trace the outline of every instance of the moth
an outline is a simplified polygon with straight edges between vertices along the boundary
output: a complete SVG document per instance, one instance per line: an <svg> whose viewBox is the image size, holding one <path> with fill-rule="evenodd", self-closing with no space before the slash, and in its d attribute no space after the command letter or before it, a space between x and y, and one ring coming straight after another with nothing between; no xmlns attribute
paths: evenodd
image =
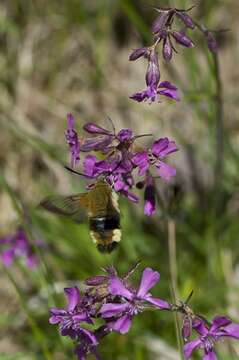
<svg viewBox="0 0 239 360"><path fill-rule="evenodd" d="M118 204L118 196L104 180L100 180L91 186L88 192L67 196L50 196L43 200L39 205L46 210L53 213L69 217L78 223L82 223L88 217L90 234L93 241L97 246L98 250L103 253L109 253L114 250L121 239L120 220L120 210Z"/></svg>

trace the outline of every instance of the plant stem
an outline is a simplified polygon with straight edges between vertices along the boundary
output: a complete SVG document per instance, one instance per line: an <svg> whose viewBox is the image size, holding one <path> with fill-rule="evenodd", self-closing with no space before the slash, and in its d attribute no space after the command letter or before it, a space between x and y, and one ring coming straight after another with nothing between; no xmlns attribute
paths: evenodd
<svg viewBox="0 0 239 360"><path fill-rule="evenodd" d="M216 150L215 173L215 189L219 189L223 178L224 168L224 111L223 104L222 85L220 73L220 69L219 60L217 52L213 52L214 71L216 86L216 93L215 97L216 109Z"/></svg>
<svg viewBox="0 0 239 360"><path fill-rule="evenodd" d="M27 306L25 298L9 270L5 267L3 265L3 268L8 277L12 284L15 289L16 293L17 293L22 307L27 317L28 321L33 333L34 333L35 337L39 343L41 345L44 356L46 360L52 360L52 357L45 343L45 335L42 331L38 326L28 309Z"/></svg>
<svg viewBox="0 0 239 360"><path fill-rule="evenodd" d="M171 287L171 292L172 302L175 304L179 294L178 289L177 279L178 277L177 266L176 243L176 226L175 221L171 218L169 218L167 222L168 234L168 244L169 264L169 268ZM183 350L182 352L183 345L181 336L180 327L179 316L177 312L176 312L172 315L174 315L175 329L176 330L177 342L181 360L184 360Z"/></svg>

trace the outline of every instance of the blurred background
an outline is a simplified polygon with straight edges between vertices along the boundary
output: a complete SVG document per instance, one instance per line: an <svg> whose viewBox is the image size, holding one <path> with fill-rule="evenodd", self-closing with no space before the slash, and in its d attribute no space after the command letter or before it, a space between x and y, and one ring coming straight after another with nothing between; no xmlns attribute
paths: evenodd
<svg viewBox="0 0 239 360"><path fill-rule="evenodd" d="M187 8L195 4L191 1L111 0L79 0L57 1L3 0L0 4L0 225L0 238L14 232L20 224L35 238L44 240L46 246L41 252L45 262L39 267L30 271L20 259L9 268L1 266L0 309L0 359L46 359L45 348L51 359L74 359L71 340L60 341L56 327L48 325L48 310L55 302L59 306L64 304L63 287L77 284L86 277L101 273L102 266L114 264L122 274L140 258L143 267L150 266L161 272L161 281L153 294L170 300L170 274L174 276L178 299L184 300L193 288L194 294L190 304L194 310L210 318L218 314L229 315L234 321L239 321L239 180L239 153L238 91L239 71L238 65L239 9L237 0L200 0L190 14L200 22L207 24L209 29L230 29L226 32L218 33L220 76L223 94L223 110L218 91L218 74L213 56L209 53L204 37L196 31L191 35L197 45L194 49L181 48L169 66L162 60L160 65L162 80L169 80L179 86L182 100L177 104L167 101L150 105L134 103L127 96L144 88L146 64L142 59L132 64L127 59L132 49L151 42L150 26L156 15L153 6L171 6ZM172 156L178 174L171 184L159 184L164 208L160 207L151 219L143 215L143 201L136 206L120 198L123 237L119 249L110 255L99 254L90 239L87 223L79 226L66 219L56 217L37 210L36 206L46 195L55 193L66 194L84 191L85 180L68 173L61 164L68 162L68 150L64 137L67 112L73 112L79 129L90 120L108 128L107 116L111 117L117 129L131 126L137 134L152 132L158 137L168 136L176 141L181 150ZM152 359L175 360L179 358L173 316L161 313L144 313L134 319L132 330L125 337L114 333L103 341L99 349L104 359ZM239 344L232 341L221 343L218 355L219 359L239 359ZM174 247L176 241L176 262Z"/></svg>

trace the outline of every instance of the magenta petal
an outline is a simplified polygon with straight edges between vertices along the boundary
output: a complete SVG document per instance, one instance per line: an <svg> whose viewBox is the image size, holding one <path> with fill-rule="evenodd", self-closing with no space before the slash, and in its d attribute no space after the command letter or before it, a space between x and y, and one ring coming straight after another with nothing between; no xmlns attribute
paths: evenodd
<svg viewBox="0 0 239 360"><path fill-rule="evenodd" d="M168 81L163 81L162 83L161 81L158 87L159 88L165 88L171 90L177 90L177 87L175 85Z"/></svg>
<svg viewBox="0 0 239 360"><path fill-rule="evenodd" d="M228 337L229 336L233 337L237 339L239 339L239 324L231 323L231 324L227 326L223 329L226 333Z"/></svg>
<svg viewBox="0 0 239 360"><path fill-rule="evenodd" d="M132 300L134 296L124 285L122 281L117 277L112 277L110 281L109 288L110 293L113 295L123 296L124 297L129 300Z"/></svg>
<svg viewBox="0 0 239 360"><path fill-rule="evenodd" d="M201 335L208 335L209 330L207 328L205 325L204 321L202 320L200 321L195 322L197 323L193 323L193 328Z"/></svg>
<svg viewBox="0 0 239 360"><path fill-rule="evenodd" d="M171 307L169 303L167 301L159 299L159 298L152 297L151 295L147 295L144 297L144 301L145 300L158 307L161 309L169 310Z"/></svg>
<svg viewBox="0 0 239 360"><path fill-rule="evenodd" d="M177 101L180 101L180 97L177 90L169 89L163 89L158 91L158 94L161 95L165 96Z"/></svg>
<svg viewBox="0 0 239 360"><path fill-rule="evenodd" d="M113 330L118 332L122 334L124 334L128 332L131 326L132 322L132 320L130 316L129 315L125 315L121 317L114 323Z"/></svg>
<svg viewBox="0 0 239 360"><path fill-rule="evenodd" d="M80 330L80 334L81 333L85 336L86 336L89 342L93 345L97 345L98 343L97 339L91 331L81 328Z"/></svg>
<svg viewBox="0 0 239 360"><path fill-rule="evenodd" d="M84 170L84 174L88 176L93 177L94 173L94 170L97 159L96 157L92 155L89 155L85 157L83 164Z"/></svg>
<svg viewBox="0 0 239 360"><path fill-rule="evenodd" d="M150 268L145 268L145 270L143 272L140 285L137 293L137 297L140 298L144 298L145 296L151 288L155 286L155 285L160 279L160 273Z"/></svg>
<svg viewBox="0 0 239 360"><path fill-rule="evenodd" d="M165 180L168 181L170 181L171 177L175 176L176 174L176 169L173 167L161 161L159 161L157 165L156 164L158 174Z"/></svg>
<svg viewBox="0 0 239 360"><path fill-rule="evenodd" d="M139 168L138 173L139 176L141 176L145 174L149 167L150 166L148 158L148 155L146 151L142 152L139 152L134 155L132 159L133 164Z"/></svg>
<svg viewBox="0 0 239 360"><path fill-rule="evenodd" d="M186 359L186 360L190 358L194 350L200 346L201 344L201 340L199 339L195 339L197 340L194 340L185 344L183 348L184 355Z"/></svg>
<svg viewBox="0 0 239 360"><path fill-rule="evenodd" d="M203 359L204 360L217 360L218 359L214 351L209 352L208 354L204 354Z"/></svg>
<svg viewBox="0 0 239 360"><path fill-rule="evenodd" d="M218 329L222 327L224 327L232 323L232 322L229 318L222 316L217 316L213 319L212 324L212 325L210 329L210 333L212 333L216 331Z"/></svg>
<svg viewBox="0 0 239 360"><path fill-rule="evenodd" d="M12 265L14 258L14 253L15 253L13 249L11 249L3 251L1 255L0 256L2 261L5 266L7 266L7 267Z"/></svg>
<svg viewBox="0 0 239 360"><path fill-rule="evenodd" d="M73 311L78 304L80 299L80 293L78 288L76 287L72 287L70 288L65 288L64 291L68 299L68 311Z"/></svg>
<svg viewBox="0 0 239 360"><path fill-rule="evenodd" d="M145 202L144 209L144 214L147 216L151 216L155 213L156 209L156 207L155 202L154 202L150 200L146 200Z"/></svg>
<svg viewBox="0 0 239 360"><path fill-rule="evenodd" d="M75 121L74 116L70 113L68 113L67 116L68 127L70 131L71 130L74 129Z"/></svg>
<svg viewBox="0 0 239 360"><path fill-rule="evenodd" d="M157 157L162 157L168 154L167 150L169 145L169 139L167 138L161 138L157 140L152 144L151 150L154 156L155 155Z"/></svg>
<svg viewBox="0 0 239 360"><path fill-rule="evenodd" d="M109 318L118 315L123 312L124 312L128 309L129 305L128 303L122 303L124 304L116 303L106 303L101 307L100 312L103 318Z"/></svg>

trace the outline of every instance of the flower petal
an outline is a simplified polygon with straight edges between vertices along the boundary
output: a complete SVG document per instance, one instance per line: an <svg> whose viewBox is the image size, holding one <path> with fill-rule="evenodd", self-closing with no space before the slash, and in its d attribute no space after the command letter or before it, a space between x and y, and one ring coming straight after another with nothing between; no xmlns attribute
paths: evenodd
<svg viewBox="0 0 239 360"><path fill-rule="evenodd" d="M78 288L76 287L72 287L70 288L65 288L64 290L66 297L67 295L68 301L68 308L67 306L68 311L73 311L78 304L80 299L80 293Z"/></svg>
<svg viewBox="0 0 239 360"><path fill-rule="evenodd" d="M90 122L88 123L86 123L83 127L83 129L89 133L94 134L98 134L107 135L111 133L107 130L101 127L94 123Z"/></svg>
<svg viewBox="0 0 239 360"><path fill-rule="evenodd" d="M113 277L110 279L109 290L112 295L115 295L122 296L129 300L132 300L134 296L134 294L129 291L125 286L121 280L117 277Z"/></svg>
<svg viewBox="0 0 239 360"><path fill-rule="evenodd" d="M106 303L101 307L100 312L103 318L109 318L120 314L121 313L125 312L129 307L129 304L127 303L122 303L124 304L118 303Z"/></svg>
<svg viewBox="0 0 239 360"><path fill-rule="evenodd" d="M95 165L97 161L97 159L96 157L92 155L89 155L85 157L83 164L84 170L84 174L90 177L93 177L94 175L94 171Z"/></svg>
<svg viewBox="0 0 239 360"><path fill-rule="evenodd" d="M180 101L180 97L178 93L178 90L168 89L161 89L163 90L158 90L158 94L161 95L165 96L177 101Z"/></svg>
<svg viewBox="0 0 239 360"><path fill-rule="evenodd" d="M208 335L209 331L205 324L204 320L202 319L198 320L194 323L193 321L193 329L194 329L201 335Z"/></svg>
<svg viewBox="0 0 239 360"><path fill-rule="evenodd" d="M160 273L150 268L145 268L145 270L143 272L140 285L137 293L137 297L140 298L144 298L145 296L151 288L155 286L155 285L160 279Z"/></svg>
<svg viewBox="0 0 239 360"><path fill-rule="evenodd" d="M210 329L210 333L216 332L219 328L224 327L232 323L232 322L229 318L222 316L217 316L213 319L212 324L212 325Z"/></svg>
<svg viewBox="0 0 239 360"><path fill-rule="evenodd" d="M229 336L234 338L239 339L239 324L233 323L231 323L231 324L225 327L224 330L225 331L227 335L225 336Z"/></svg>
<svg viewBox="0 0 239 360"><path fill-rule="evenodd" d="M144 301L145 300L149 302L157 307L161 309L169 310L171 307L169 303L167 301L159 299L159 298L152 297L151 295L147 295L144 297Z"/></svg>
<svg viewBox="0 0 239 360"><path fill-rule="evenodd" d="M200 346L201 344L201 340L199 339L195 339L197 340L194 340L185 344L183 348L184 355L186 359L186 360L190 358L194 350Z"/></svg>
<svg viewBox="0 0 239 360"><path fill-rule="evenodd" d="M160 138L154 142L151 148L152 153L157 157L163 158L168 155L178 150L178 149L175 142L173 141L171 141L167 138Z"/></svg>
<svg viewBox="0 0 239 360"><path fill-rule="evenodd" d="M207 354L205 353L203 357L203 360L216 360L218 359L214 351L212 351Z"/></svg>
<svg viewBox="0 0 239 360"><path fill-rule="evenodd" d="M128 332L131 326L132 322L132 318L128 315L125 315L121 317L114 323L113 328L113 330L118 332L122 334L124 334Z"/></svg>
<svg viewBox="0 0 239 360"><path fill-rule="evenodd" d="M169 181L170 181L171 177L175 176L176 174L176 169L173 167L161 161L159 161L156 166L157 167L157 171L160 177L161 176L164 180Z"/></svg>

